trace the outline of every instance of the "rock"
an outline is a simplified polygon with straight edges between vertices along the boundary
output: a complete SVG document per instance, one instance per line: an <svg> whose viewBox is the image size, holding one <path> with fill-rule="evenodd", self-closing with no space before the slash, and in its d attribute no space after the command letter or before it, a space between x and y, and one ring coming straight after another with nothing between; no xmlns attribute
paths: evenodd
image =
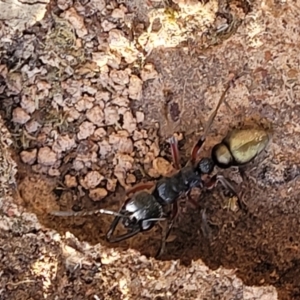
<svg viewBox="0 0 300 300"><path fill-rule="evenodd" d="M67 112L67 122L72 122L79 119L80 115L80 113L73 107L69 108L71 109L66 110Z"/></svg>
<svg viewBox="0 0 300 300"><path fill-rule="evenodd" d="M117 180L115 179L107 179L106 189L109 191L114 192L116 188L117 182Z"/></svg>
<svg viewBox="0 0 300 300"><path fill-rule="evenodd" d="M104 124L104 113L102 108L98 105L96 106L95 106L86 112L86 116L89 121L98 126L103 126Z"/></svg>
<svg viewBox="0 0 300 300"><path fill-rule="evenodd" d="M65 10L69 9L72 5L73 4L72 0L58 0L57 3L58 7L62 10L64 11Z"/></svg>
<svg viewBox="0 0 300 300"><path fill-rule="evenodd" d="M77 187L78 183L77 185L77 181L76 176L72 176L68 174L67 174L64 179L64 183L66 186L66 187L70 188Z"/></svg>
<svg viewBox="0 0 300 300"><path fill-rule="evenodd" d="M124 11L118 8L115 8L112 13L111 16L116 19L124 19L125 15Z"/></svg>
<svg viewBox="0 0 300 300"><path fill-rule="evenodd" d="M141 77L143 81L147 81L147 80L156 78L158 75L157 71L155 69L154 65L150 63L147 63L144 67L142 71L141 72Z"/></svg>
<svg viewBox="0 0 300 300"><path fill-rule="evenodd" d="M134 143L134 148L135 146L137 150L139 153L140 151L143 156L147 154L146 153L150 150L149 149L144 140L142 139L139 140Z"/></svg>
<svg viewBox="0 0 300 300"><path fill-rule="evenodd" d="M139 111L137 111L136 114L136 121L137 123L141 123L144 122L144 113Z"/></svg>
<svg viewBox="0 0 300 300"><path fill-rule="evenodd" d="M23 109L29 114L31 114L35 111L36 107L36 104L34 100L33 100L29 97L25 95L24 96L23 94L22 99L20 104Z"/></svg>
<svg viewBox="0 0 300 300"><path fill-rule="evenodd" d="M99 91L98 91L95 96L96 103L100 103L98 102L101 101L101 100L105 102L108 102L110 99L110 94L109 92Z"/></svg>
<svg viewBox="0 0 300 300"><path fill-rule="evenodd" d="M89 192L89 197L94 201L99 201L106 197L108 193L106 190L107 189L101 188L97 188L95 189L91 189Z"/></svg>
<svg viewBox="0 0 300 300"><path fill-rule="evenodd" d="M95 99L92 97L85 96L76 102L75 107L77 111L82 112L83 112L90 109L94 106L94 103L93 103Z"/></svg>
<svg viewBox="0 0 300 300"><path fill-rule="evenodd" d="M80 16L75 9L76 8L71 7L66 11L64 13L64 18L70 22L73 26L74 27L76 32L79 37L83 37L83 36L87 35L88 32L85 26L83 17Z"/></svg>
<svg viewBox="0 0 300 300"><path fill-rule="evenodd" d="M96 127L93 123L85 121L79 127L79 131L77 135L78 139L80 140L85 139L90 136L94 133Z"/></svg>
<svg viewBox="0 0 300 300"><path fill-rule="evenodd" d="M92 54L92 59L100 68L106 65L107 65L109 57L109 55L102 52L95 52L93 53Z"/></svg>
<svg viewBox="0 0 300 300"><path fill-rule="evenodd" d="M112 99L111 103L117 105L119 107L123 107L127 108L129 106L130 100L126 97L122 96L118 96L116 97L113 99Z"/></svg>
<svg viewBox="0 0 300 300"><path fill-rule="evenodd" d="M94 135L97 139L100 139L106 136L107 133L106 132L104 128L99 128L95 130Z"/></svg>
<svg viewBox="0 0 300 300"><path fill-rule="evenodd" d="M122 168L125 172L132 170L134 161L134 160L135 159L127 154L116 153L116 157L118 161L118 166Z"/></svg>
<svg viewBox="0 0 300 300"><path fill-rule="evenodd" d="M142 95L142 85L143 83L141 79L135 75L131 75L130 80L128 91L129 91L129 97L134 100L140 100Z"/></svg>
<svg viewBox="0 0 300 300"><path fill-rule="evenodd" d="M123 125L122 127L127 130L130 134L136 130L136 120L133 116L131 112L132 111L126 111L123 115Z"/></svg>
<svg viewBox="0 0 300 300"><path fill-rule="evenodd" d="M105 158L108 154L111 154L112 148L108 141L106 140L104 140L98 143L99 147L99 153L101 158Z"/></svg>
<svg viewBox="0 0 300 300"><path fill-rule="evenodd" d="M101 26L105 32L108 32L113 29L116 28L116 24L113 23L108 21L109 20L104 20L101 24Z"/></svg>
<svg viewBox="0 0 300 300"><path fill-rule="evenodd" d="M33 165L36 161L37 153L37 149L32 149L34 150L26 151L22 151L20 154L21 160L25 163L31 165Z"/></svg>
<svg viewBox="0 0 300 300"><path fill-rule="evenodd" d="M136 178L134 174L128 174L126 180L126 184L132 184L136 182Z"/></svg>
<svg viewBox="0 0 300 300"><path fill-rule="evenodd" d="M117 84L122 85L127 85L129 82L129 77L130 71L129 69L123 70L113 70L115 69L111 70L110 75L111 79Z"/></svg>
<svg viewBox="0 0 300 300"><path fill-rule="evenodd" d="M92 189L98 186L104 178L98 171L90 171L84 178L79 181L82 186L86 189Z"/></svg>
<svg viewBox="0 0 300 300"><path fill-rule="evenodd" d="M25 124L28 120L29 122L30 118L29 114L27 114L25 110L20 107L18 107L14 109L12 115L12 121L19 124Z"/></svg>
<svg viewBox="0 0 300 300"><path fill-rule="evenodd" d="M71 138L67 135L59 135L57 139L54 142L52 148L52 150L58 153L63 152L70 150L76 146L75 139L74 137Z"/></svg>
<svg viewBox="0 0 300 300"><path fill-rule="evenodd" d="M131 139L127 137L129 132L125 131L126 134L125 135L120 132L114 133L109 136L109 144L113 145L114 149L121 153L125 153L130 154L133 152L133 143Z"/></svg>
<svg viewBox="0 0 300 300"><path fill-rule="evenodd" d="M153 167L157 173L163 176L167 176L171 174L174 170L173 166L165 159L161 157L157 157L159 158L155 158L152 165L153 165Z"/></svg>
<svg viewBox="0 0 300 300"><path fill-rule="evenodd" d="M117 108L113 106L109 106L104 109L104 113L105 123L107 125L113 125L117 124L120 118Z"/></svg>
<svg viewBox="0 0 300 300"><path fill-rule="evenodd" d="M40 125L37 121L33 120L28 121L25 125L25 127L28 133L33 133L37 131L37 130L41 128L41 123Z"/></svg>
<svg viewBox="0 0 300 300"><path fill-rule="evenodd" d="M58 177L60 176L60 172L59 169L50 167L48 171L48 175L54 177Z"/></svg>
<svg viewBox="0 0 300 300"><path fill-rule="evenodd" d="M57 154L48 147L43 147L39 149L38 156L38 163L45 166L51 166L56 163L57 159Z"/></svg>

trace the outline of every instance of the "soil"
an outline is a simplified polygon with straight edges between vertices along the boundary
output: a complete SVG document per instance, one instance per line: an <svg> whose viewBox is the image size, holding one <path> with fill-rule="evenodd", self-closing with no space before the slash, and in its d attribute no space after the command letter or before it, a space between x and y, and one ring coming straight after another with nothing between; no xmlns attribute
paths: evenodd
<svg viewBox="0 0 300 300"><path fill-rule="evenodd" d="M276 288L278 299L299 299L300 226L299 191L300 158L298 154L300 109L297 99L300 95L298 65L299 33L298 18L300 10L297 4L283 1L233 1L228 8L225 1L136 1L122 3L105 1L50 3L42 20L18 33L9 29L9 23L3 23L1 33L11 33L0 45L2 54L0 67L1 85L0 113L11 136L12 157L17 164L16 187L9 186L14 192L12 204L2 204L1 264L5 267L0 272L4 288L0 288L0 299L128 299L275 299L272 287ZM159 247L162 228L158 225L151 230L116 244L109 244L104 237L114 217L105 215L82 217L53 217L49 212L60 210L89 211L100 207L117 211L125 199L125 189L142 181L156 180L160 171L152 166L151 161L159 157L172 161L167 139L175 133L183 135L179 143L182 164L189 159L192 147L202 133L208 119L232 74L246 72L229 90L226 100L228 105L222 105L212 125L200 156L210 155L211 148L223 138L230 129L245 126L263 126L272 133L272 139L265 151L245 167L245 178L234 168L216 171L230 179L242 194L247 210L228 207L229 196L219 185L211 191L194 190L193 199L198 203L196 208L184 203L168 240L165 253L158 259L154 258ZM217 274L213 285L206 286L201 276L204 266L210 280ZM247 296L247 286L260 287L260 291ZM112 36L123 33L124 40L118 44ZM23 214L34 223L21 222ZM233 273L236 286L229 282Z"/></svg>

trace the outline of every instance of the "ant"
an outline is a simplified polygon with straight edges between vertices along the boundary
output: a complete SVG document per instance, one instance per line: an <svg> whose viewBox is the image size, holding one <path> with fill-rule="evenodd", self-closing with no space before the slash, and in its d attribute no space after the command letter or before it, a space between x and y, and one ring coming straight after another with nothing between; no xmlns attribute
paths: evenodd
<svg viewBox="0 0 300 300"><path fill-rule="evenodd" d="M211 157L205 157L197 162L197 156L206 139L210 127L222 102L226 103L224 99L226 94L233 82L243 75L242 73L229 82L221 96L216 108L210 116L203 134L192 149L191 158L184 167L180 167L178 144L176 138L172 137L169 141L170 145L173 163L178 172L169 177L163 177L155 183L151 182L142 183L133 187L126 192L127 196L132 195L123 204L118 212L105 209L101 209L85 212L78 212L56 211L49 213L55 216L85 216L99 213L104 214L114 215L115 217L106 235L107 242L115 243L132 237L141 232L150 230L158 222L168 220L167 230L163 233L161 246L156 256L160 256L164 250L166 241L172 228L175 219L178 213L178 199L184 195L189 195L191 189L195 187L212 189L219 182L240 200L235 189L232 185L224 176L217 174L211 177L209 176L213 171L216 165L222 168L228 168L232 166L241 166L253 160L266 146L269 139L267 133L263 130L232 130L222 142L213 147ZM121 220L125 229L127 229L126 233L114 236L115 229ZM173 208L166 211L169 206Z"/></svg>

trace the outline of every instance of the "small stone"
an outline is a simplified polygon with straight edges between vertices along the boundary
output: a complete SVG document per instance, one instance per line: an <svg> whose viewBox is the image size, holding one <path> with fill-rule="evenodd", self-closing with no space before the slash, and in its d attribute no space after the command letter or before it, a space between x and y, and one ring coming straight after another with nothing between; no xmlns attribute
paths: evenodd
<svg viewBox="0 0 300 300"><path fill-rule="evenodd" d="M124 19L125 15L124 11L118 8L117 8L115 9L114 9L111 15L113 18L118 19Z"/></svg>
<svg viewBox="0 0 300 300"><path fill-rule="evenodd" d="M107 102L110 100L110 94L109 92L99 91L98 91L95 96L95 99L97 103L102 100L102 101Z"/></svg>
<svg viewBox="0 0 300 300"><path fill-rule="evenodd" d="M48 175L53 177L57 177L60 176L60 172L59 169L50 167L48 171Z"/></svg>
<svg viewBox="0 0 300 300"><path fill-rule="evenodd" d="M153 178L159 178L161 176L154 168L150 168L147 172L150 177Z"/></svg>
<svg viewBox="0 0 300 300"><path fill-rule="evenodd" d="M139 111L137 111L136 114L136 121L137 123L141 123L144 122L144 113Z"/></svg>
<svg viewBox="0 0 300 300"><path fill-rule="evenodd" d="M134 158L126 154L117 153L116 155L117 161L118 159L118 164L122 169L126 171L130 171L133 168Z"/></svg>
<svg viewBox="0 0 300 300"><path fill-rule="evenodd" d="M118 180L121 186L126 187L125 179L125 175L126 173L124 169L119 165L116 165L115 169L114 170L114 175Z"/></svg>
<svg viewBox="0 0 300 300"><path fill-rule="evenodd" d="M83 178L85 179L80 179L80 184L86 189L92 189L99 185L104 178L98 171L91 171Z"/></svg>
<svg viewBox="0 0 300 300"><path fill-rule="evenodd" d="M38 163L45 166L51 166L56 163L57 159L57 156L55 152L53 151L48 147L43 147L39 149L38 156Z"/></svg>
<svg viewBox="0 0 300 300"><path fill-rule="evenodd" d="M35 111L36 107L35 101L28 97L29 96L24 95L23 94L22 99L20 104L23 109L29 114L31 114Z"/></svg>
<svg viewBox="0 0 300 300"><path fill-rule="evenodd" d="M64 182L66 186L66 187L70 188L77 187L78 183L77 185L77 180L75 176L72 176L68 174L65 177Z"/></svg>
<svg viewBox="0 0 300 300"><path fill-rule="evenodd" d="M99 201L106 197L108 193L106 190L107 189L101 188L97 188L95 189L91 189L89 192L89 197L94 201Z"/></svg>
<svg viewBox="0 0 300 300"><path fill-rule="evenodd" d="M128 91L129 91L129 97L134 100L140 100L142 95L142 85L143 83L141 79L135 75L131 75L130 80Z"/></svg>
<svg viewBox="0 0 300 300"><path fill-rule="evenodd" d="M31 120L25 124L25 127L28 132L29 133L33 133L37 131L37 130L41 128L41 124L38 123L38 122L34 120Z"/></svg>
<svg viewBox="0 0 300 300"><path fill-rule="evenodd" d="M126 184L132 184L136 182L136 178L134 174L128 174L126 180Z"/></svg>
<svg viewBox="0 0 300 300"><path fill-rule="evenodd" d="M129 71L125 70L113 70L115 69L111 70L110 75L111 79L117 84L122 85L127 85L129 82Z"/></svg>
<svg viewBox="0 0 300 300"><path fill-rule="evenodd" d="M104 128L99 128L95 130L94 135L97 139L99 139L105 137L107 133L106 132Z"/></svg>
<svg viewBox="0 0 300 300"><path fill-rule="evenodd" d="M107 155L112 153L112 148L108 141L106 140L104 140L98 143L99 147L99 150L100 158L106 158Z"/></svg>
<svg viewBox="0 0 300 300"><path fill-rule="evenodd" d="M155 158L154 154L152 152L148 151L145 156L144 159L143 163L145 164L149 164L153 162Z"/></svg>
<svg viewBox="0 0 300 300"><path fill-rule="evenodd" d="M31 165L35 163L36 161L37 153L37 149L34 149L30 151L23 151L20 153L21 159L24 163Z"/></svg>
<svg viewBox="0 0 300 300"><path fill-rule="evenodd" d="M113 145L116 151L117 150L121 153L126 153L131 154L133 151L133 143L131 139L126 136L128 136L128 132L126 130L124 135L122 132L125 132L123 131L119 131L121 132L113 133L109 136L109 143Z"/></svg>
<svg viewBox="0 0 300 300"><path fill-rule="evenodd" d="M93 53L92 54L92 59L100 68L106 65L107 65L109 57L110 56L102 52L95 52Z"/></svg>
<svg viewBox="0 0 300 300"><path fill-rule="evenodd" d="M153 152L155 157L159 156L160 152L160 150L159 146L157 142L153 142L150 146L150 151Z"/></svg>
<svg viewBox="0 0 300 300"><path fill-rule="evenodd" d="M54 142L52 148L52 150L58 153L63 152L70 150L76 146L75 139L74 137L71 138L67 135L59 135L57 139Z"/></svg>
<svg viewBox="0 0 300 300"><path fill-rule="evenodd" d="M58 7L62 10L64 10L62 11L66 10L71 7L73 3L72 0L58 0L57 3Z"/></svg>
<svg viewBox="0 0 300 300"><path fill-rule="evenodd" d="M101 24L102 27L105 32L108 32L113 29L116 28L116 24L113 23L106 20L104 20Z"/></svg>
<svg viewBox="0 0 300 300"><path fill-rule="evenodd" d="M165 159L161 157L157 157L159 158L154 159L153 163L153 167L157 173L163 176L166 176L171 174L174 170L173 166Z"/></svg>
<svg viewBox="0 0 300 300"><path fill-rule="evenodd" d="M120 118L117 108L113 106L109 106L104 109L105 123L107 125L113 125L117 124Z"/></svg>
<svg viewBox="0 0 300 300"><path fill-rule="evenodd" d="M79 127L79 131L77 135L78 139L80 140L85 139L90 136L93 135L94 132L96 127L93 123L85 121Z"/></svg>
<svg viewBox="0 0 300 300"><path fill-rule="evenodd" d="M92 108L94 104L93 103L94 99L95 98L86 96L82 98L75 104L75 106L76 110L80 112L83 112Z"/></svg>
<svg viewBox="0 0 300 300"><path fill-rule="evenodd" d="M93 123L98 126L103 126L104 124L104 113L102 108L98 105L96 106L95 106L86 112L86 115L87 119Z"/></svg>
<svg viewBox="0 0 300 300"><path fill-rule="evenodd" d="M73 107L71 108L67 111L67 122L72 122L79 119L80 115L80 113Z"/></svg>
<svg viewBox="0 0 300 300"><path fill-rule="evenodd" d="M19 124L25 124L26 122L30 120L30 118L29 114L27 114L25 110L20 107L18 107L14 109L12 115L13 116L12 121Z"/></svg>
<svg viewBox="0 0 300 300"><path fill-rule="evenodd" d="M76 158L73 162L73 168L75 171L79 171L83 169L84 169L85 166L83 162L79 160L76 160Z"/></svg>
<svg viewBox="0 0 300 300"><path fill-rule="evenodd" d="M132 111L126 111L123 115L123 125L122 127L127 130L130 134L136 130L136 120L133 116L131 112Z"/></svg>
<svg viewBox="0 0 300 300"><path fill-rule="evenodd" d="M130 100L126 97L120 96L115 97L114 99L112 99L111 103L117 105L119 107L123 107L127 108L129 106Z"/></svg>
<svg viewBox="0 0 300 300"><path fill-rule="evenodd" d="M147 81L147 80L156 78L158 75L157 71L155 69L154 65L150 63L149 63L147 64L146 64L141 72L141 77L143 81Z"/></svg>
<svg viewBox="0 0 300 300"><path fill-rule="evenodd" d="M134 143L134 147L138 150L137 151L142 153L142 155L146 155L146 154L149 150L149 149L144 140L142 139L139 140Z"/></svg>
<svg viewBox="0 0 300 300"><path fill-rule="evenodd" d="M64 18L70 22L75 29L76 32L79 37L81 37L85 36L88 32L85 26L83 17L78 14L74 7L70 7L64 14Z"/></svg>
<svg viewBox="0 0 300 300"><path fill-rule="evenodd" d="M107 179L106 189L109 191L114 192L116 188L117 182L117 180L115 179Z"/></svg>

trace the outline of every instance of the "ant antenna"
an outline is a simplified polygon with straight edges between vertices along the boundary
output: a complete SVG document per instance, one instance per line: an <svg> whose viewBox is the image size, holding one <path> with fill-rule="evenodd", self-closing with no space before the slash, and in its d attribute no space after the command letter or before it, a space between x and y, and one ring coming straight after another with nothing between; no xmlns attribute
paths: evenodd
<svg viewBox="0 0 300 300"><path fill-rule="evenodd" d="M99 214L103 214L112 215L125 218L127 216L120 213L105 209L97 209L99 210L85 211L78 212L68 211L53 211L49 213L54 216L67 217L71 216L75 217L80 216L87 216Z"/></svg>

